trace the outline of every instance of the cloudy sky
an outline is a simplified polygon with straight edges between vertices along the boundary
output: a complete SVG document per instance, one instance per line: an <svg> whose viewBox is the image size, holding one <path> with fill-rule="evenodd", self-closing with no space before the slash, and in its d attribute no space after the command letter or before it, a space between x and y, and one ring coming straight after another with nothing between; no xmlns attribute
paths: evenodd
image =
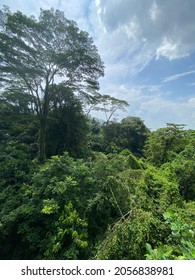
<svg viewBox="0 0 195 280"><path fill-rule="evenodd" d="M195 0L94 0L19 0L15 1L11 0L0 0L0 7L5 4L10 7L11 11L19 10L28 15L39 15L40 8L47 9L53 7L64 11L67 18L75 20L80 28L88 32L93 39L101 57L105 65L105 77L100 79L101 94L109 94L117 98L124 99L128 101L130 105L125 113L118 113L117 119L128 116L137 116L143 119L146 125L151 129L155 129L166 126L168 122L180 123L188 125L187 128L195 128L195 9Z"/></svg>

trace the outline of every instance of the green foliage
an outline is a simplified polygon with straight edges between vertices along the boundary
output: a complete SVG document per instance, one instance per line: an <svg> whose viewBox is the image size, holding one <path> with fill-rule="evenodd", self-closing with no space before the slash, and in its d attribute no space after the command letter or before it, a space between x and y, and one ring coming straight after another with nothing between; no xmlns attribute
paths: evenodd
<svg viewBox="0 0 195 280"><path fill-rule="evenodd" d="M166 176L162 171L155 168L151 166L148 166L148 168L145 173L145 182L148 187L147 192L148 195L151 199L153 203L150 202L151 210L151 212L153 207L154 211L156 211L157 210L160 214L164 212L171 205L178 207L182 207L183 206L183 202L179 192L179 187L177 183L173 181L166 177Z"/></svg>
<svg viewBox="0 0 195 280"><path fill-rule="evenodd" d="M183 130L184 126L184 125L171 124L167 124L167 128L161 128L156 131L153 132L149 137L146 142L145 149L145 155L148 161L158 167L167 162L171 161L174 155L174 153L178 153L182 151L185 147L187 143L188 139L187 139L185 131Z"/></svg>
<svg viewBox="0 0 195 280"><path fill-rule="evenodd" d="M93 151L103 152L104 150L104 142L103 131L102 124L97 119L93 118L94 119L89 118L88 123L89 127L89 131L87 137L88 141L87 141L89 148Z"/></svg>
<svg viewBox="0 0 195 280"><path fill-rule="evenodd" d="M166 221L166 223L170 226L171 232L171 233L167 238L166 244L162 244L161 246L154 249L152 249L151 245L147 243L146 246L147 251L146 258L147 259L152 260L150 259L165 260L169 259L178 260L194 260L195 258L195 230L191 229L189 225L180 219L178 215L172 210L170 209L169 211L165 212L163 216Z"/></svg>
<svg viewBox="0 0 195 280"><path fill-rule="evenodd" d="M13 234L13 225L15 231L16 245L12 244L13 250L7 249L7 258L61 259L80 259L91 258L116 259L120 258L125 259L143 259L145 252L145 243L156 245L160 242L164 243L168 228L163 225L162 214L168 207L183 207L177 183L172 182L157 169L149 165L145 166L127 149L118 154L110 154L106 155L100 152L93 152L89 160L85 162L81 159L73 159L66 153L62 156L54 156L36 171L29 183L21 181L20 190L16 196L22 205L16 199L11 208L7 206L2 213L1 231L2 235L2 242L6 242ZM2 252L6 252L2 243Z"/></svg>
<svg viewBox="0 0 195 280"><path fill-rule="evenodd" d="M47 129L46 134L46 155L49 157L53 155L62 155L64 151L68 151L72 156L77 157L84 157L88 152L88 148L86 147L88 128L87 119L83 112L82 108L82 104L79 100L73 93L71 89L67 87L62 84L52 86L52 91L54 95L52 100L53 104L53 107L49 114Z"/></svg>
<svg viewBox="0 0 195 280"><path fill-rule="evenodd" d="M4 149L6 154L6 150L10 145L10 151L12 146L21 146L26 146L25 149L29 151L31 157L35 157L37 153L37 144L36 146L38 131L37 126L37 122L36 118L33 114L33 112L30 108L30 101L29 96L21 92L14 91L12 92L7 91L9 92L4 92L0 93L0 145L2 145L2 152Z"/></svg>
<svg viewBox="0 0 195 280"><path fill-rule="evenodd" d="M143 169L141 164L136 160L137 164L135 169L135 162L132 166L128 163L132 163L132 154L128 151L124 151L119 154L109 155L96 163L93 168L97 176L96 183L101 186L101 191L98 192L95 198L90 201L90 217L94 217L94 215L102 217L104 214L104 220L98 218L95 224L93 220L93 226L98 234L103 235L102 228L106 229L106 220L108 223L108 229L105 233L105 237L100 244L95 258L102 259L143 259L144 257L146 240L150 240L151 244L158 244L160 240L164 243L164 237L167 232L167 228L163 225L161 213L168 207L172 205L176 207L182 207L182 201L179 194L178 185L169 181L156 169L148 166L148 169ZM91 222L89 222L89 227L91 226Z"/></svg>
<svg viewBox="0 0 195 280"><path fill-rule="evenodd" d="M80 251L88 246L86 239L87 233L85 229L87 225L82 219L80 219L78 214L76 210L74 210L73 206L70 202L69 204L64 206L64 210L61 213L58 219L56 220L54 225L51 225L56 229L47 233L48 244L45 249L46 249L44 253L45 258L50 259L77 259ZM56 210L57 212L58 208L53 203L52 207L52 211ZM50 214L54 212L44 212L46 214ZM51 205L50 208L51 210ZM42 211L43 212L44 208Z"/></svg>
<svg viewBox="0 0 195 280"><path fill-rule="evenodd" d="M142 151L147 137L150 133L149 129L146 127L141 119L137 117L128 117L124 119L119 123L115 122L111 122L105 125L103 130L104 134L104 139L106 147L106 151L109 152L116 152L120 151L124 149L128 149L133 153L139 156L142 156L143 152Z"/></svg>
<svg viewBox="0 0 195 280"><path fill-rule="evenodd" d="M195 174L194 172L195 168L195 164L194 160L195 154L194 144L190 144L185 147L185 149L180 153L179 153L171 163L163 165L162 168L166 173L169 178L173 181L175 181L178 183L180 192L184 199L188 201L190 200L194 200L195 198Z"/></svg>
<svg viewBox="0 0 195 280"><path fill-rule="evenodd" d="M1 144L2 150L0 148L0 232L1 236L0 245L0 259L20 259L22 253L20 248L20 244L18 234L16 233L16 229L18 226L19 217L22 213L21 209L23 208L23 194L21 191L23 185L30 182L31 175L34 170L35 166L30 159L30 154L29 147L26 145L12 141L5 144Z"/></svg>
<svg viewBox="0 0 195 280"><path fill-rule="evenodd" d="M7 210L2 212L1 231L3 235L2 241L6 241L6 228L10 226L9 224L15 225L15 235L17 238L17 244L13 245L13 250L6 253L7 257L11 259L17 256L13 253L17 250L20 255L16 258L55 259L69 259L82 258L85 256L80 255L82 251L87 245L87 224L84 216L85 206L82 202L82 199L87 199L88 194L85 189L85 183L83 178L88 171L88 167L81 161L75 161L66 154L61 157L54 157L48 162L33 176L31 184L26 183L21 185L20 194L21 206L15 203L15 209L12 205L12 214ZM20 250L17 248L20 244ZM12 232L12 228L8 229ZM25 251L28 247L28 252Z"/></svg>
<svg viewBox="0 0 195 280"><path fill-rule="evenodd" d="M107 236L100 246L100 247L96 256L96 259L127 259L125 260L132 259L143 259L144 254L145 250L145 243L149 240L154 239L158 231L157 227L158 223L155 219L151 213L143 211L144 210L134 208L126 215L116 222L114 226L108 230Z"/></svg>

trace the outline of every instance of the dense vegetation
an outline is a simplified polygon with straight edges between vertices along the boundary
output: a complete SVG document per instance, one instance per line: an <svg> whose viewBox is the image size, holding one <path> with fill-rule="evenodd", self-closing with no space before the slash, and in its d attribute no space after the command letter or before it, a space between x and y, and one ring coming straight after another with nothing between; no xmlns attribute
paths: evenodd
<svg viewBox="0 0 195 280"><path fill-rule="evenodd" d="M139 117L128 116L119 122L111 120L116 109L124 109L127 103L106 95L101 95L98 91L98 78L103 75L103 64L88 34L79 30L75 23L67 20L61 12L52 10L48 11L42 10L38 21L33 17L28 17L19 12L12 14L6 7L0 11L0 80L1 84L0 101L0 259L195 259L195 130L189 130L183 125L169 123L166 127L151 132ZM89 111L95 109L107 113L105 122L89 117ZM54 75L59 76L64 80L57 84Z"/></svg>

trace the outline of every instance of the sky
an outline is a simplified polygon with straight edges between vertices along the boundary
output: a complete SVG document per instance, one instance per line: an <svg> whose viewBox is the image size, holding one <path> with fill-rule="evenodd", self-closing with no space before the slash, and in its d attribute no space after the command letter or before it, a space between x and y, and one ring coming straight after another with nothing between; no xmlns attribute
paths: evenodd
<svg viewBox="0 0 195 280"><path fill-rule="evenodd" d="M187 129L195 129L195 15L195 0L189 0L71 0L0 0L0 9L4 5L9 6L12 12L19 10L25 14L39 16L40 8L47 9L53 8L64 11L66 17L77 22L80 29L87 31L92 38L105 65L105 76L99 80L100 84L100 93L104 94L108 94L114 97L128 101L129 106L125 112L117 112L114 118L119 119L129 116L135 116L140 117L148 128L155 130L161 127L165 127L167 123L185 124Z"/></svg>

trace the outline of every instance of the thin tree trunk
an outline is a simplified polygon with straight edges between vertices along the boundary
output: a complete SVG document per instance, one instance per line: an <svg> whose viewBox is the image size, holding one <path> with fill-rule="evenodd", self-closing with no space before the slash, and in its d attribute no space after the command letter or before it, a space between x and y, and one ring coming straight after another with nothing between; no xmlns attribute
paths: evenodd
<svg viewBox="0 0 195 280"><path fill-rule="evenodd" d="M46 136L46 131L47 119L49 108L49 87L48 78L46 81L46 85L44 90L42 89L43 94L44 92L44 99L43 106L40 111L40 123L39 140L39 159L40 163L44 163L44 162L46 158L45 148Z"/></svg>

